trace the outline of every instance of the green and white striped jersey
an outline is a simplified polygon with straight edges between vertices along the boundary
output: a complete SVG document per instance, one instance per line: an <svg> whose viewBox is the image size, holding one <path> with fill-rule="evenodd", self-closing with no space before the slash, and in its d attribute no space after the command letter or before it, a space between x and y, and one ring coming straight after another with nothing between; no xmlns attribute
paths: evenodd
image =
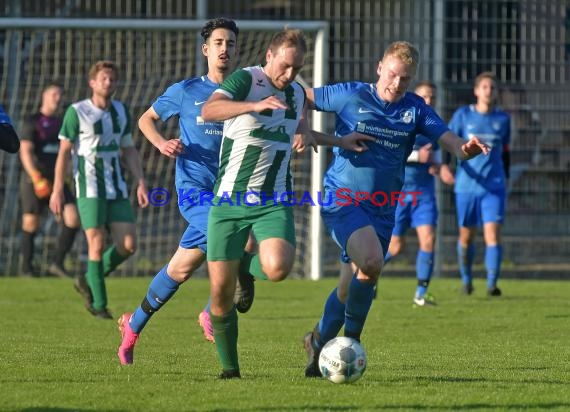
<svg viewBox="0 0 570 412"><path fill-rule="evenodd" d="M222 145L220 153L220 166L214 192L218 197L231 196L235 193L255 192L270 195L275 193L280 194L292 191L292 178L289 164L293 137L299 123L306 98L306 93L302 86L295 81L284 90L275 89L259 65L238 70L228 77L215 92L224 94L235 101L260 101L274 94L288 105L288 109L268 110L259 113L251 112L226 120L224 124Z"/></svg>
<svg viewBox="0 0 570 412"><path fill-rule="evenodd" d="M72 152L73 166L77 198L123 199L128 198L128 191L126 182L121 169L119 158L121 148L133 146L131 131L131 120L126 105L116 100L112 100L108 110L100 109L93 104L91 98L73 104L67 109L59 135L59 139L67 139L74 143L74 148Z"/></svg>

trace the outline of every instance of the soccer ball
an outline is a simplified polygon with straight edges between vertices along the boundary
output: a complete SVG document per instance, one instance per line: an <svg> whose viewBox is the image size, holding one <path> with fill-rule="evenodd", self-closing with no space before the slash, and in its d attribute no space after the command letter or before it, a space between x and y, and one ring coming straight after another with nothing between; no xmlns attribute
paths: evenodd
<svg viewBox="0 0 570 412"><path fill-rule="evenodd" d="M366 368L367 363L366 354L362 346L357 340L346 337L336 337L325 344L321 351L319 358L319 367L323 377L334 383L350 383L359 379L363 374Z"/></svg>

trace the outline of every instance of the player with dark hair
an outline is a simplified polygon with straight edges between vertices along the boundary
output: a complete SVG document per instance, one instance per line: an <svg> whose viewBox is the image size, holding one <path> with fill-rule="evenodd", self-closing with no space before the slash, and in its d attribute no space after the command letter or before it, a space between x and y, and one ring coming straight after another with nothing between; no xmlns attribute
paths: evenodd
<svg viewBox="0 0 570 412"><path fill-rule="evenodd" d="M161 308L176 292L181 284L191 277L194 271L200 267L206 258L207 222L210 205L199 201L200 192L212 192L219 163L219 153L223 126L221 122L205 122L201 116L201 109L212 93L234 68L237 49L238 28L233 20L218 18L206 22L201 31L203 40L202 51L208 62L208 73L202 76L181 81L170 86L139 119L139 127L145 136L163 155L176 159L175 181L178 193L194 193L179 203L180 212L188 223L177 250L166 265L155 275L141 304L133 313L125 313L119 319L119 328L122 334L122 341L117 354L121 364L132 364L134 348L140 334L153 314ZM240 289L234 299L241 313L248 311L253 301L253 278L245 271L240 271ZM157 121L164 120L178 115L181 137L167 140L157 129ZM208 341L214 339L208 311L209 305L200 313L199 320ZM252 239L246 250L253 252L255 244Z"/></svg>
<svg viewBox="0 0 570 412"><path fill-rule="evenodd" d="M21 135L21 148L19 153L22 166L25 172L21 174L20 185L20 195L22 207L22 241L21 245L22 263L22 271L24 275L35 276L36 271L32 263L34 252L34 238L38 229L41 215L49 205L49 198L53 184L55 166L60 143L58 136L62 123L61 104L62 106L63 87L58 82L51 82L44 87L41 94L41 103L38 111L24 120ZM52 262L46 270L49 274L61 277L69 277L64 267L64 260L73 243L80 224L74 196L69 186L64 184L64 204L61 222L61 230L56 245L55 255Z"/></svg>
<svg viewBox="0 0 570 412"><path fill-rule="evenodd" d="M472 268L475 252L474 240L478 227L482 226L485 245L485 264L487 271L487 296L501 296L501 290L497 287L502 259L502 248L500 236L501 227L504 221L506 198L506 183L509 176L510 157L509 148L511 133L511 121L509 115L497 106L498 91L496 77L492 72L482 72L474 80L474 92L476 103L461 107L453 115L449 124L450 129L465 139L469 140L476 136L491 147L490 155L468 160L459 160L457 167L455 181L456 208L459 230L457 253L462 283L462 292L469 295L473 292L472 277Z"/></svg>
<svg viewBox="0 0 570 412"><path fill-rule="evenodd" d="M385 264L398 255L403 249L405 245L405 233L411 227L416 230L419 246L416 258L416 270L417 284L413 302L414 307L435 306L435 298L427 292L434 268L436 226L438 217L435 189L435 181L434 176L439 174L442 168L449 168L446 164L441 163L441 151L437 142L432 142L422 134L417 134L412 151L406 161L404 183L402 190L405 196L402 202L398 202L395 214L395 224L389 245L388 252L385 256ZM416 84L414 91L418 96L422 97L429 106L434 107L436 99L436 86L432 83L425 80Z"/></svg>
<svg viewBox="0 0 570 412"><path fill-rule="evenodd" d="M124 160L136 183L139 207L148 207L148 194L138 152L132 139L130 115L126 106L121 102L112 98L116 88L119 73L117 65L110 61L98 61L89 69L88 82L92 92L91 97L72 104L66 111L59 135L60 145L55 168L54 185L50 200L50 209L58 216L63 215L65 202L64 183L70 157L73 156L74 175L79 216L87 239L88 257L86 279L89 289L77 289L84 296L86 309L97 318L113 319L107 308L105 277L136 251L135 215L130 203L128 189L121 165L120 158ZM112 246L104 248L108 228L113 240Z"/></svg>
<svg viewBox="0 0 570 412"><path fill-rule="evenodd" d="M12 125L11 121L9 117L0 104L0 149L5 151L9 153L17 153L20 147L20 141L17 134Z"/></svg>
<svg viewBox="0 0 570 412"><path fill-rule="evenodd" d="M400 41L389 44L377 68L378 80L376 84L357 82L335 84L307 90L308 106L316 110L336 113L336 134L343 136L355 130L375 137L375 141L368 144L369 150L359 155L338 149L324 179L325 195L330 192L334 201L323 207L321 214L330 233L343 252L343 262L353 262L354 274L340 277L338 288L334 289L325 303L323 315L312 331L304 336L304 345L308 356L305 377L321 377L318 365L319 353L324 344L337 335L344 324L344 335L359 340L374 296L374 289L383 266L394 224L394 214L403 183L405 166L418 134L426 136L428 143L436 143L464 160L488 151L488 147L474 138L467 142L450 131L445 123L421 97L406 91L416 75L419 58L419 51L409 42ZM351 188L349 205L345 198L337 198L336 192L344 188ZM385 203L382 197L374 196L381 192L389 198Z"/></svg>

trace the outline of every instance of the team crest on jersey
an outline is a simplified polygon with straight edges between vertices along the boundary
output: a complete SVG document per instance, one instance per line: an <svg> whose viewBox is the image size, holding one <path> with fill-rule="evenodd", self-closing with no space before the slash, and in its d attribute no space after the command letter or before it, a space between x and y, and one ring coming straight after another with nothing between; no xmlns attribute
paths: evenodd
<svg viewBox="0 0 570 412"><path fill-rule="evenodd" d="M493 122L492 123L492 127L495 131L499 131L501 127L501 126L500 122L496 121L495 121Z"/></svg>
<svg viewBox="0 0 570 412"><path fill-rule="evenodd" d="M366 124L362 122L358 122L357 124L356 131L360 133L364 133L366 129Z"/></svg>
<svg viewBox="0 0 570 412"><path fill-rule="evenodd" d="M414 118L414 112L411 110L407 110L401 114L401 121L406 124L408 124L412 122Z"/></svg>

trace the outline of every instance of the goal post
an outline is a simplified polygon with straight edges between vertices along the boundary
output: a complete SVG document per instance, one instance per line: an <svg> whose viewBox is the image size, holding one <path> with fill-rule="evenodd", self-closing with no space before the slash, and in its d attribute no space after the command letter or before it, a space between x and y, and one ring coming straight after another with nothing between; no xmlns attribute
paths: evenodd
<svg viewBox="0 0 570 412"><path fill-rule="evenodd" d="M37 109L41 87L50 80L57 79L64 84L66 104L89 96L86 78L88 68L95 60L106 59L117 61L121 71L116 97L129 105L133 121L133 133L145 162L153 167L144 171L149 175L149 187L164 187L174 190L174 169L171 161L156 152L136 128L136 120L169 85L182 79L202 75L206 70L204 59L196 45L200 43L200 32L205 20L162 19L0 18L0 26L4 32L4 64L0 68L0 94L5 99L4 104L17 128L25 117ZM325 84L328 78L328 47L329 23L322 21L261 21L236 19L240 31L238 42L240 49L237 66L243 67L262 63L271 35L285 27L301 29L307 37L308 49L304 70L300 73L310 86L316 87ZM139 241L139 252L119 268L118 274L147 274L158 268L176 248L181 232L181 219L175 202L170 205L149 211L137 210ZM298 242L298 248L293 276L320 279L323 273L323 228L318 204L307 209L296 207L295 225ZM314 200L321 189L327 151L322 147L317 154L306 154L293 157L292 166L297 190L310 190ZM0 263L6 273L16 273L18 254L16 247L19 228L7 223L0 226L0 232L3 238L0 250ZM42 262L51 251L55 238L53 221L45 230L38 249L43 250ZM20 210L16 211L9 196L5 196L0 208L8 223L17 221ZM315 112L311 114L313 129L326 132L326 119L323 113ZM18 175L18 162L0 162L3 175ZM73 264L78 266L85 252L84 244L74 247ZM167 137L177 134L177 121L169 120L164 126ZM17 193L17 179L12 179L4 189L4 193Z"/></svg>

